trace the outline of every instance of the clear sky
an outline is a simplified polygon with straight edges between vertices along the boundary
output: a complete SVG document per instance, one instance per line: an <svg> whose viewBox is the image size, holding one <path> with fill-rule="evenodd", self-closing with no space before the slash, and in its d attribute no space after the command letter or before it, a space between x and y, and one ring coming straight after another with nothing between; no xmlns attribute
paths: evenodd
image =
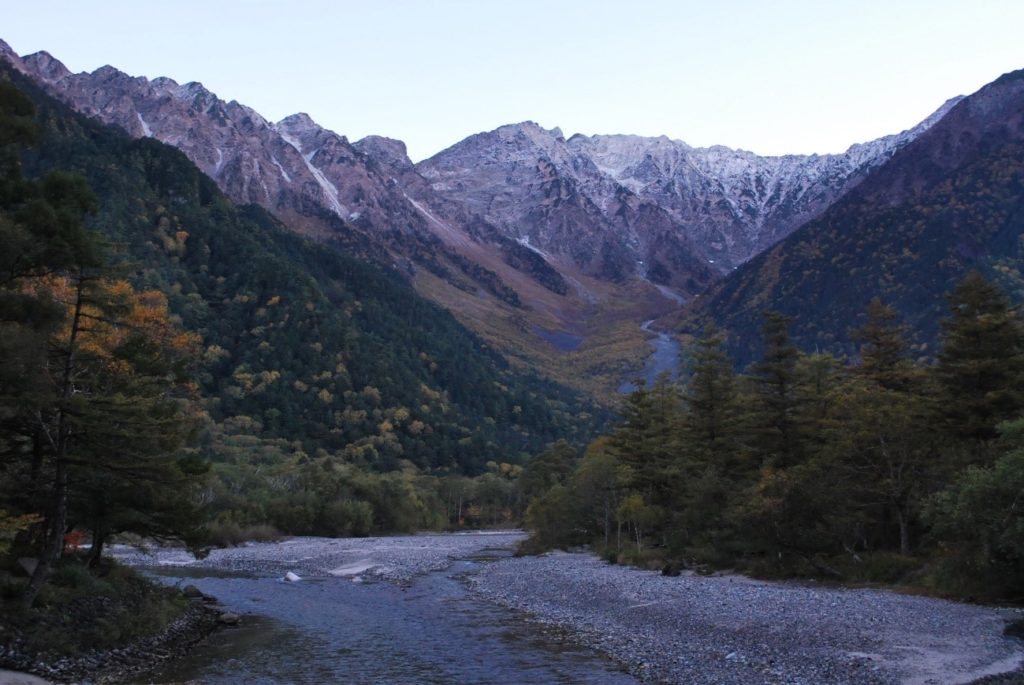
<svg viewBox="0 0 1024 685"><path fill-rule="evenodd" d="M31 2L0 0L0 34L20 55L46 49L75 72L110 64L133 75L169 76L180 82L199 81L223 98L248 104L272 121L303 110L322 125L355 140L372 133L405 140L414 160L425 158L471 134L527 119L565 132L667 135L697 146L721 144L765 154L831 152L913 126L953 95L970 93L1005 72L1024 67L1024 0L765 0L704 2L660 0L254 0L246 2L178 0L174 2L51 0Z"/></svg>

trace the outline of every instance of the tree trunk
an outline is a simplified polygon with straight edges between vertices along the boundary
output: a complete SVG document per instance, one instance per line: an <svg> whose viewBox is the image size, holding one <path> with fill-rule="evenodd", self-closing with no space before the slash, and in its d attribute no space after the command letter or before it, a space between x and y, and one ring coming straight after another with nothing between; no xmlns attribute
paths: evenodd
<svg viewBox="0 0 1024 685"><path fill-rule="evenodd" d="M898 521L900 541L900 554L908 557L911 553L911 549L909 533L909 522L907 517L901 507L896 507L896 512Z"/></svg>
<svg viewBox="0 0 1024 685"><path fill-rule="evenodd" d="M47 532L42 552L23 598L24 605L31 607L44 583L48 578L51 568L60 558L63 548L63 539L67 516L67 476L66 465L63 459L57 459L54 486L54 506L47 524Z"/></svg>
<svg viewBox="0 0 1024 685"><path fill-rule="evenodd" d="M47 536L35 570L23 597L24 604L29 607L34 603L53 566L60 558L63 551L63 539L67 522L68 488L67 457L71 431L67 421L66 404L74 391L74 376L78 336L81 330L85 288L85 275L78 273L76 282L74 310L66 350L56 414L56 426L54 432L47 437L53 451L54 473L53 497L47 531ZM45 433L44 418L40 416L39 429Z"/></svg>
<svg viewBox="0 0 1024 685"><path fill-rule="evenodd" d="M607 497L605 497L604 502L604 546L607 550L610 540L610 503Z"/></svg>
<svg viewBox="0 0 1024 685"><path fill-rule="evenodd" d="M92 542L86 564L90 568L95 568L99 562L101 558L105 541L107 534L102 525L94 528Z"/></svg>

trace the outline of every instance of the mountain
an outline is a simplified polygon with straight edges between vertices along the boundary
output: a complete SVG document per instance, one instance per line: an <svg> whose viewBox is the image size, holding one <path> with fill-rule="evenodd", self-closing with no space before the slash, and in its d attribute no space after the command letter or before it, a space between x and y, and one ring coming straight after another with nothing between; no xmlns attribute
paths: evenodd
<svg viewBox="0 0 1024 685"><path fill-rule="evenodd" d="M939 321L947 314L943 295L970 270L977 269L997 279L1018 303L1024 299L1024 81L1024 70L1009 73L956 104L940 121L896 152L888 162L818 217L717 284L689 307L684 326L691 331L712 320L730 331L730 344L741 365L758 355L761 311L774 309L794 317L791 333L803 349L828 350L838 354L851 352L849 329L859 324L870 300L876 296L897 309L914 333L918 355L934 355Z"/></svg>
<svg viewBox="0 0 1024 685"><path fill-rule="evenodd" d="M55 169L75 171L85 177L96 194L99 210L90 223L110 245L120 273L129 274L137 287L162 291L171 311L186 329L202 337L203 357L198 376L206 410L229 444L248 451L257 461L266 451L287 452L303 463L305 455L334 454L353 465L386 472L403 466L403 460L423 469L442 469L473 474L483 471L488 460L516 461L561 437L584 441L601 417L570 390L515 367L443 309L419 296L399 273L325 247L286 228L278 219L256 204L236 206L179 150L147 137L133 139L119 129L80 115L43 92L25 77L0 64L0 79L9 79L34 101L42 140L22 156L24 174L34 178Z"/></svg>
<svg viewBox="0 0 1024 685"><path fill-rule="evenodd" d="M605 394L642 365L650 335L639 324L669 312L830 205L946 113L952 101L912 130L859 145L840 155L765 157L721 147L702 149L667 139L629 136L570 136L526 122L475 135L416 165L410 162L402 142L374 136L353 143L299 113L272 124L246 105L222 100L198 83L179 84L167 78L132 77L109 66L75 75L45 51L21 58L0 41L0 57L78 111L122 128L134 137L152 137L179 148L235 202L260 204L293 230L331 246L404 272L420 293L448 308L463 322L514 359L589 390Z"/></svg>
<svg viewBox="0 0 1024 685"><path fill-rule="evenodd" d="M702 248L704 257L724 273L761 252L819 213L891 157L894 152L907 144L943 117L960 98L953 98L913 129L866 143L853 145L845 153L826 155L793 155L766 157L724 147L694 148L674 139L630 136L572 136L568 146L589 158L607 175L642 198L666 210L677 224L685 226L692 240Z"/></svg>
<svg viewBox="0 0 1024 685"><path fill-rule="evenodd" d="M696 293L719 274L728 272L815 216L942 117L960 98L953 98L916 128L852 147L842 154L769 157L723 147L693 148L677 140L620 135L574 136L566 140L559 129L546 130L531 121L472 136L417 166L438 192L454 199L514 237L547 252L566 257L585 270L613 280L636 275Z"/></svg>

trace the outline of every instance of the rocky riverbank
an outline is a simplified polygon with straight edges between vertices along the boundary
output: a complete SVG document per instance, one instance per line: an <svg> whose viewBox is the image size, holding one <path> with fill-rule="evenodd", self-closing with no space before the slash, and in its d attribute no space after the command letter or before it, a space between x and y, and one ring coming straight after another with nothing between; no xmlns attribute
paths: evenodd
<svg viewBox="0 0 1024 685"><path fill-rule="evenodd" d="M223 610L198 598L189 604L183 614L158 634L136 639L116 649L104 650L93 650L79 656L51 659L44 656L25 654L17 640L6 646L0 646L0 668L17 672L4 675L11 682L21 682L22 674L32 674L54 683L113 683L134 682L136 676L154 669L162 663L179 657L212 632L218 625L218 617Z"/></svg>
<svg viewBox="0 0 1024 685"><path fill-rule="evenodd" d="M839 589L792 583L762 582L738 576L663 576L655 572L610 565L591 555L556 553L543 556L508 559L485 566L468 580L478 595L576 635L579 640L618 659L643 681L696 684L800 683L809 685L902 683L908 685L968 683L993 674L1014 671L1024 662L1024 642L1002 634L1009 620L1021 617L1019 610L994 609L871 589Z"/></svg>
<svg viewBox="0 0 1024 685"><path fill-rule="evenodd" d="M301 577L357 577L368 576L405 584L417 576L448 567L453 560L470 557L491 548L511 549L526 537L521 531L498 531L364 538L326 538L304 537L269 543L250 543L237 547L213 550L205 559L197 560L183 550L157 549L146 552L127 547L115 547L112 552L120 562L134 566L180 566L284 577L289 571Z"/></svg>
<svg viewBox="0 0 1024 685"><path fill-rule="evenodd" d="M667 577L654 572L608 564L587 553L554 553L537 557L505 558L459 572L474 594L544 625L552 640L579 642L610 655L642 681L668 683L827 685L850 684L1021 683L1018 672L1024 662L1024 641L1002 634L1008 622L1024 618L1022 610L989 608L872 589L843 589L803 583L764 582L733 575ZM208 558L198 561L179 551L163 549L147 554L123 547L113 550L123 563L139 566L173 566L283 578L290 572L301 578L383 579L405 586L424 573L448 568L455 559L488 557L490 549L510 550L525 537L520 531L351 539L301 538L214 551ZM109 655L115 667L99 679L93 664L39 667L7 661L6 665L57 680L74 680L76 674L87 673L96 682L130 679L132 664L174 657L212 626L217 616L195 601L191 620L168 630L182 639L137 645L131 655Z"/></svg>

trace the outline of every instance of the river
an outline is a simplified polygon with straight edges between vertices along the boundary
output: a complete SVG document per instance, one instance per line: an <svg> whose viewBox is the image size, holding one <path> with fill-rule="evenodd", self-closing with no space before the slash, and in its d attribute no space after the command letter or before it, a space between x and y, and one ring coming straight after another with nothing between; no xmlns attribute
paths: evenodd
<svg viewBox="0 0 1024 685"><path fill-rule="evenodd" d="M501 607L472 597L461 578L508 551L493 551L455 562L450 568L421 575L406 586L382 580L355 582L350 578L316 577L291 584L269 576L199 568L161 567L148 570L165 582L193 584L245 618L239 627L220 630L184 658L149 679L155 683L257 684L316 683L586 683L615 685L637 682L616 664L595 651L569 642Z"/></svg>
<svg viewBox="0 0 1024 685"><path fill-rule="evenodd" d="M679 375L680 344L673 336L665 332L652 330L654 320L646 320L641 326L641 330L647 333L654 333L655 337L650 342L652 350L639 377L645 379L646 387L650 388L661 373L668 372L672 380L676 380ZM633 381L625 381L618 388L618 393L627 394L633 392L637 387Z"/></svg>

